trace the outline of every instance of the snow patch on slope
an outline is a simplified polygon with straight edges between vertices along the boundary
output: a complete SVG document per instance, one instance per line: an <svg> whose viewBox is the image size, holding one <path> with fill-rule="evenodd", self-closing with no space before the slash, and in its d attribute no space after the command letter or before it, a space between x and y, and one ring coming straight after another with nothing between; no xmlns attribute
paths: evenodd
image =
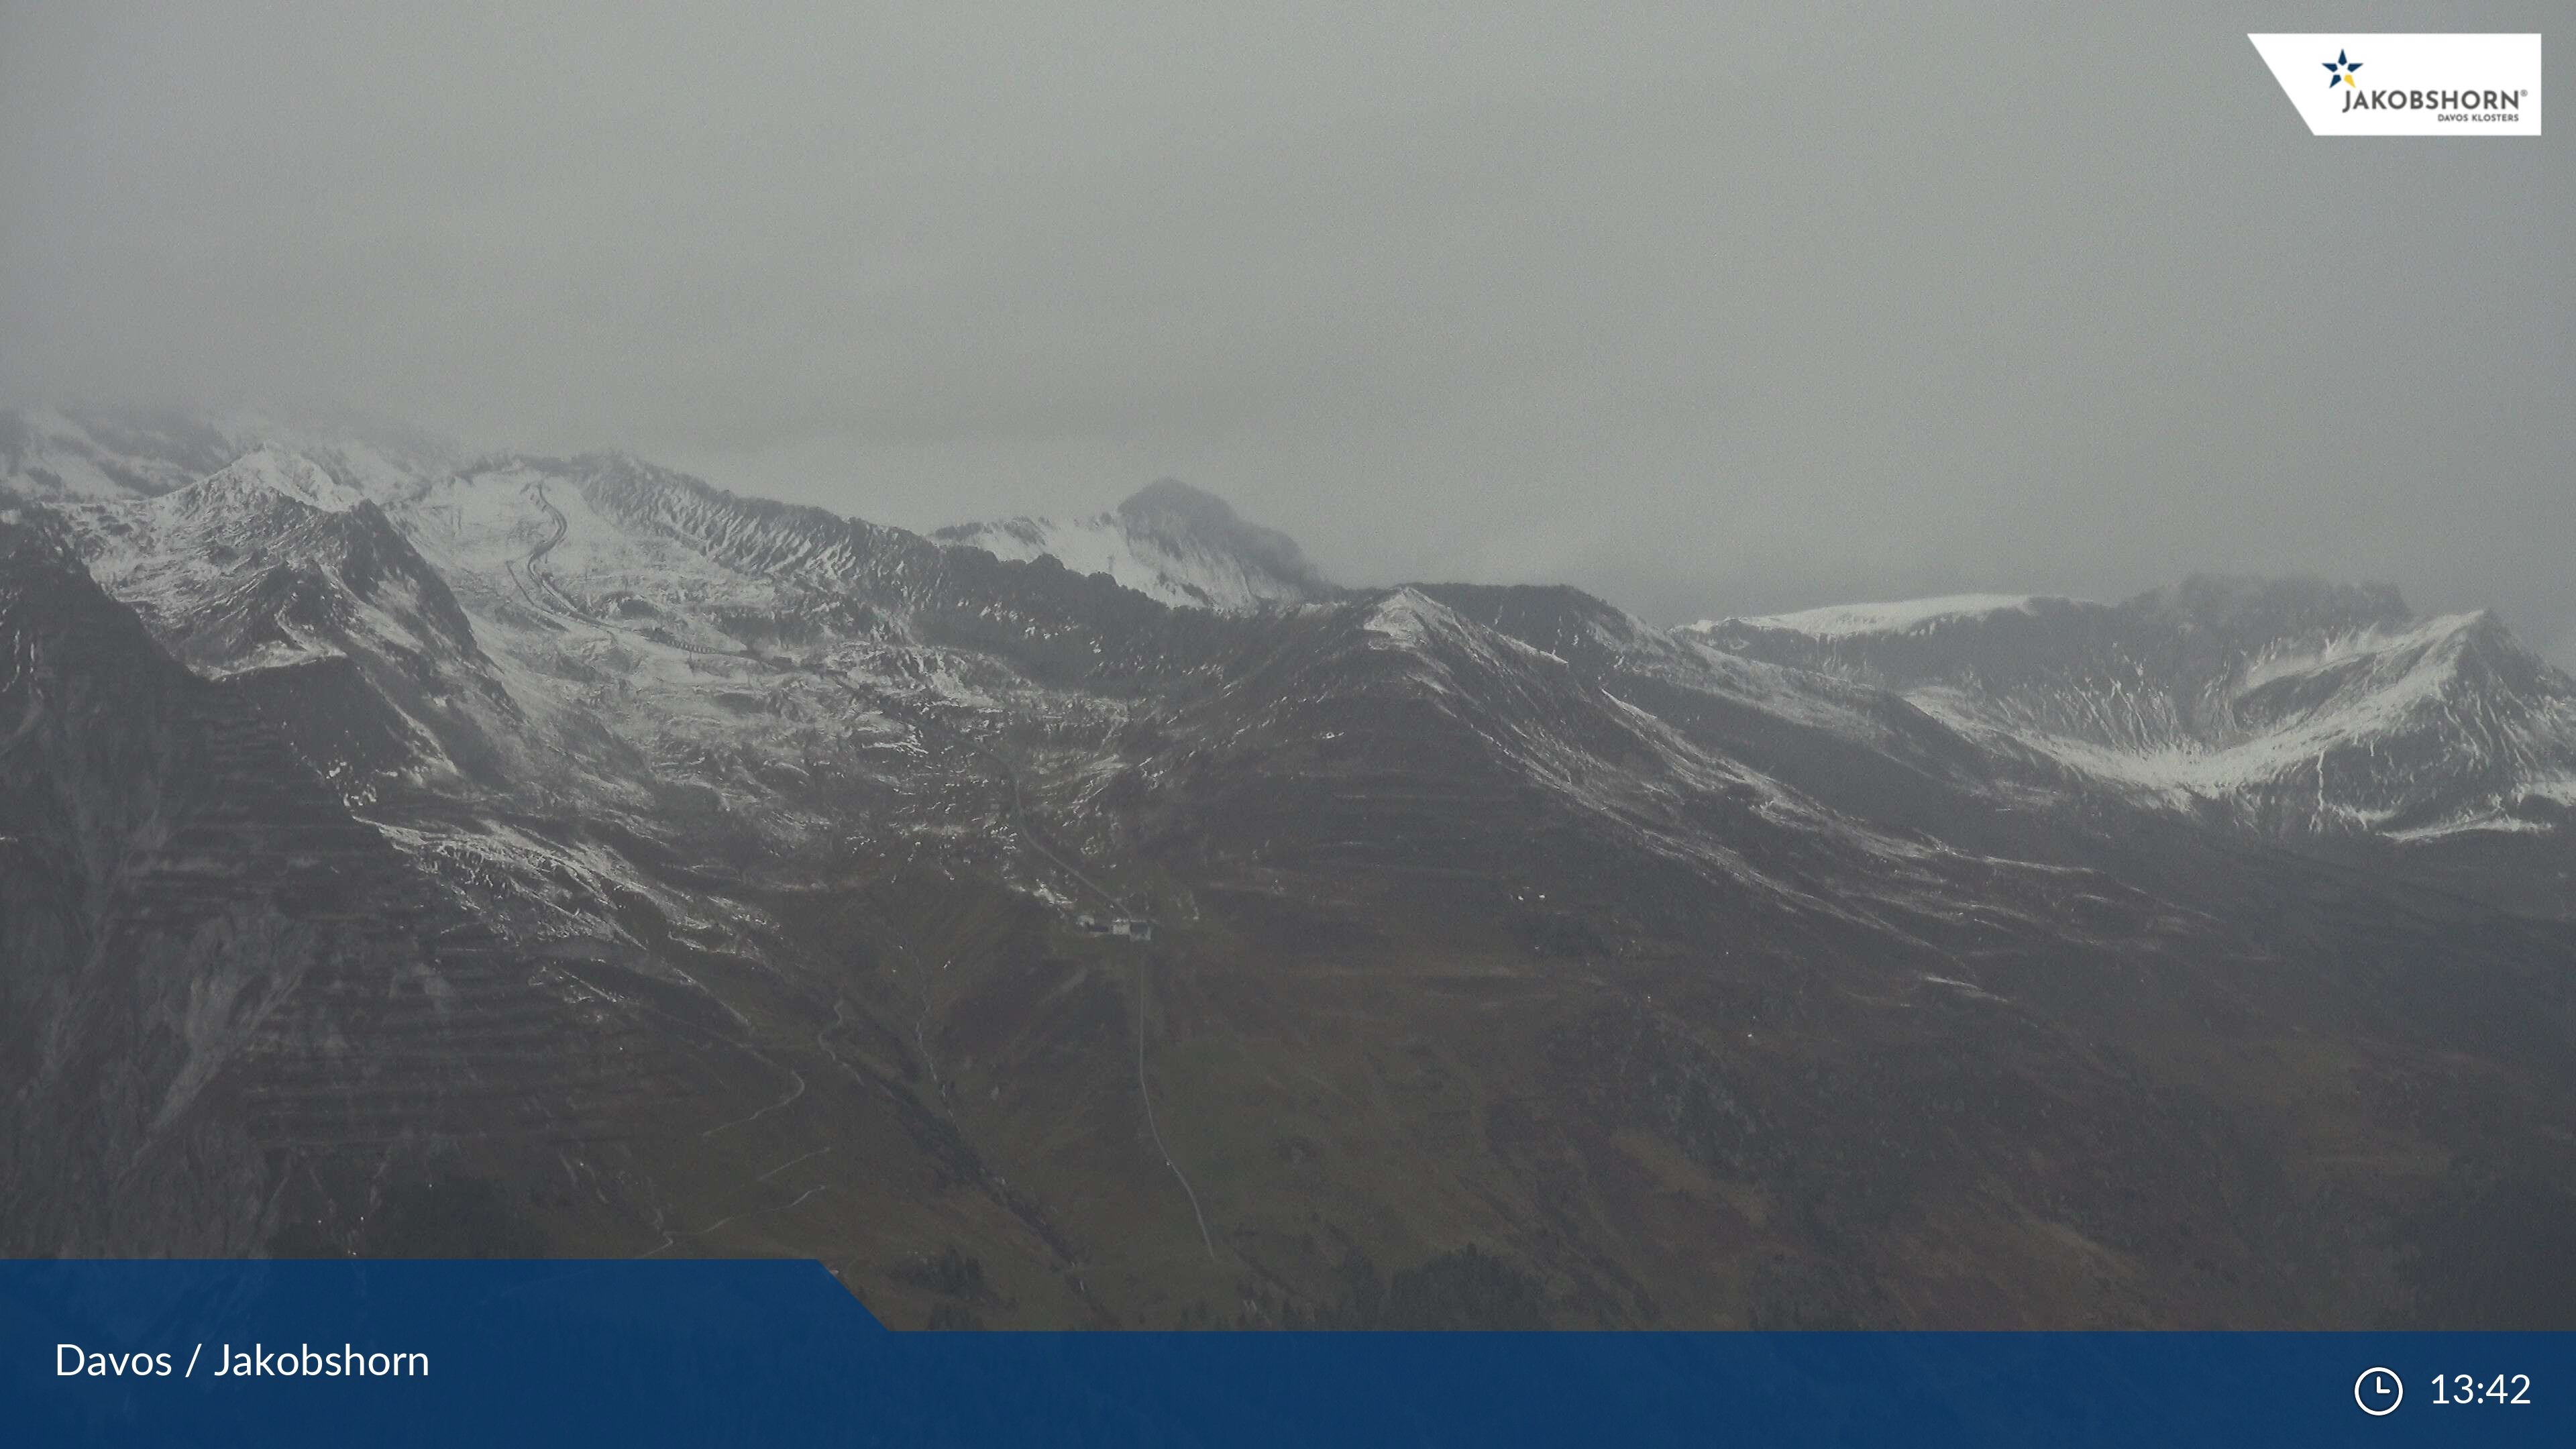
<svg viewBox="0 0 2576 1449"><path fill-rule="evenodd" d="M1982 618L2005 612L2030 613L2041 596L1985 594L1968 594L1895 602L1840 605L1782 614L1702 621L1686 627L1695 632L1711 632L1730 625L1793 632L1828 639L1880 633L1901 633L1957 619Z"/></svg>

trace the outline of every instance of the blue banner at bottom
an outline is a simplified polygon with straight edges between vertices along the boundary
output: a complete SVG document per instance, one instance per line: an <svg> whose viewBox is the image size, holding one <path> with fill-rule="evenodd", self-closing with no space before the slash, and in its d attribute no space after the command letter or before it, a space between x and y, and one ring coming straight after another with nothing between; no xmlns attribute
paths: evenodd
<svg viewBox="0 0 2576 1449"><path fill-rule="evenodd" d="M2576 1444L2576 1336L2548 1334L1888 1333L1744 1334L886 1333L819 1264L782 1261L613 1262L0 1262L0 1438L20 1443L723 1444L1769 1444L1773 1445Z"/></svg>

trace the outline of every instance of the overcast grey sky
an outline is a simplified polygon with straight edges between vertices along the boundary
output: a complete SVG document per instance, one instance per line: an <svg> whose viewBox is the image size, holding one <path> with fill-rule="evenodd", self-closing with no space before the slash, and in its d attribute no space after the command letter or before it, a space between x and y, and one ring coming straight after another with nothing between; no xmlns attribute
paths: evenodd
<svg viewBox="0 0 2576 1449"><path fill-rule="evenodd" d="M27 399L328 399L497 445L628 447L731 485L914 527L1007 513L1093 511L1160 473L1186 477L1292 533L1337 577L1574 581L1661 621L1939 591L2036 590L2114 598L2201 569L2388 578L2422 608L2498 607L2533 644L2576 661L2576 175L2567 140L2311 139L2244 37L2245 30L2540 30L2569 11L2545 5L1995 6L1454 5L858 6L0 4L0 394Z"/></svg>

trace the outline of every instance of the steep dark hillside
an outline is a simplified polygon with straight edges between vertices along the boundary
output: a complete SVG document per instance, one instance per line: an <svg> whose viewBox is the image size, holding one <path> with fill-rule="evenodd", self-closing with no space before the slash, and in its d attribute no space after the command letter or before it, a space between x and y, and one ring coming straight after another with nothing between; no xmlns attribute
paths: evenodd
<svg viewBox="0 0 2576 1449"><path fill-rule="evenodd" d="M0 643L11 663L0 704L11 725L0 761L0 959L8 1009L0 1033L0 1075L13 1109L0 1170L0 1231L12 1252L252 1254L282 1232L319 1244L360 1242L369 1202L413 1174L437 1175L483 1154L460 1145L581 1139L607 1130L632 1079L615 1063L616 1023L577 1015L529 980L529 962L444 901L304 765L247 691L197 678L162 653L133 613L96 589L59 520L30 509L0 525Z"/></svg>

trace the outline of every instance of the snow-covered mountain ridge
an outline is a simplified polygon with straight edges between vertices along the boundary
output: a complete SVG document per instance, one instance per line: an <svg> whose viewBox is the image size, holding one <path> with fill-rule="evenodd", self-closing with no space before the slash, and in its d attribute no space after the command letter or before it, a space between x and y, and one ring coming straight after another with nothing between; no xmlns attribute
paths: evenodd
<svg viewBox="0 0 2576 1449"><path fill-rule="evenodd" d="M1242 519L1220 499L1167 479L1097 516L959 526L928 536L725 492L625 456L476 459L382 426L361 435L240 415L213 421L58 411L14 415L0 431L11 491L66 506L103 581L171 629L175 646L203 667L224 671L339 655L393 662L453 651L473 688L402 705L420 756L486 759L520 699L549 693L552 664L503 689L474 664L477 637L543 624L627 643L661 640L699 670L718 657L794 645L968 650L939 676L963 681L982 650L1049 677L1180 678L1244 643L1226 617L1340 597L1285 536ZM1468 618L1608 679L1650 677L1742 720L1774 719L2020 790L2091 791L2268 835L2370 835L2409 841L2461 831L2560 832L2576 794L2576 687L2481 614L2419 620L2388 587L2198 578L2115 605L2047 596L1973 595L1716 620L1664 632L1581 595L1505 589L1454 595ZM317 528L339 535L351 577L324 589L332 570L264 563L261 590L242 587L250 561ZM230 450L223 464L191 480L184 472ZM373 602L386 579L409 601Z"/></svg>
<svg viewBox="0 0 2576 1449"><path fill-rule="evenodd" d="M2416 617L2391 587L2201 577L2115 605L2047 598L1944 600L1704 622L1681 631L1716 648L1890 689L1966 734L2000 749L2028 751L2131 797L2188 809L2209 808L2263 832L2372 832L2406 839L2470 829L2517 831L2561 828L2576 797L2576 682L2519 644L2492 614Z"/></svg>
<svg viewBox="0 0 2576 1449"><path fill-rule="evenodd" d="M1335 591L1287 535L1242 519L1222 498L1167 478L1135 493L1110 511L1067 521L1028 517L943 528L931 536L944 544L982 549L1006 560L1052 557L1077 573L1106 573L1124 585L1171 604L1233 610L1326 599Z"/></svg>
<svg viewBox="0 0 2576 1449"><path fill-rule="evenodd" d="M134 606L170 652L209 679L321 668L301 688L322 688L337 663L356 670L366 684L341 699L340 726L302 737L317 768L355 790L367 779L429 771L496 779L492 735L515 719L515 707L477 642L473 624L443 575L415 549L405 531L378 504L299 455L261 446L192 484L153 496L59 505L59 513L79 540L90 572L112 595ZM288 716L300 726L319 722L309 709Z"/></svg>

